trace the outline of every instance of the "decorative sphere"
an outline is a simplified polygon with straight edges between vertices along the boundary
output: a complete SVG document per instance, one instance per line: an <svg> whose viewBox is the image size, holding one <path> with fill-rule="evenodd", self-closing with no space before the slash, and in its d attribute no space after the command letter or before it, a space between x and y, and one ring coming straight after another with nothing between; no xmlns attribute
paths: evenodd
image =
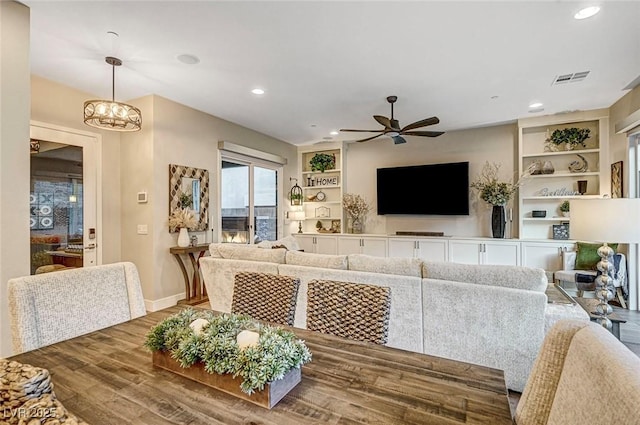
<svg viewBox="0 0 640 425"><path fill-rule="evenodd" d="M189 326L193 331L195 335L201 335L202 333L203 328L209 325L209 322L206 320L201 318L197 318L199 319L194 320Z"/></svg>
<svg viewBox="0 0 640 425"><path fill-rule="evenodd" d="M597 252L598 256L599 256L603 259L610 257L614 255L615 251L605 243L605 244L598 248Z"/></svg>
<svg viewBox="0 0 640 425"><path fill-rule="evenodd" d="M615 268L613 263L608 261L599 261L596 266L598 270L604 274L613 273Z"/></svg>
<svg viewBox="0 0 640 425"><path fill-rule="evenodd" d="M603 317L598 319L598 323L603 327L610 331L611 331L612 327L612 323L611 320L606 317Z"/></svg>
<svg viewBox="0 0 640 425"><path fill-rule="evenodd" d="M600 315L607 315L612 313L612 308L610 305L606 304L597 304L595 308L596 313Z"/></svg>

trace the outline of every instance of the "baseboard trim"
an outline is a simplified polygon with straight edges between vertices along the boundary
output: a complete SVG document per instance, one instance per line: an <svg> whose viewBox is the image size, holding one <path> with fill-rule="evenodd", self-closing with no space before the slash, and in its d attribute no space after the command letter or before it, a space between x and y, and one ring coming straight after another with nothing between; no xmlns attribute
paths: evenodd
<svg viewBox="0 0 640 425"><path fill-rule="evenodd" d="M184 292L177 294L157 300L150 300L144 299L145 307L148 312L153 312L157 311L173 306L177 304L179 300L185 299L185 293Z"/></svg>

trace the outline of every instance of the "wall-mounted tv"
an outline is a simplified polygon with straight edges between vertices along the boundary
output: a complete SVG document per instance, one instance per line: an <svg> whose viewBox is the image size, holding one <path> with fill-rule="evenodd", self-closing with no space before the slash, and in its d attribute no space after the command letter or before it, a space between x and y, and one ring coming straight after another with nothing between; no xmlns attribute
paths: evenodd
<svg viewBox="0 0 640 425"><path fill-rule="evenodd" d="M453 163L433 164L377 169L377 212L381 215L389 214L410 215L469 215L469 162L464 162Z"/></svg>

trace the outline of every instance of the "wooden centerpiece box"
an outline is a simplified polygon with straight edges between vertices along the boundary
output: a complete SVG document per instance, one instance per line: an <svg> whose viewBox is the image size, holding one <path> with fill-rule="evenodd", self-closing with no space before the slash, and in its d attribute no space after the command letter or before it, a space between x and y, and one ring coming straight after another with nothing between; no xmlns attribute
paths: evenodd
<svg viewBox="0 0 640 425"><path fill-rule="evenodd" d="M243 392L240 387L241 379L230 374L209 374L204 368L204 364L200 362L187 368L183 368L176 360L172 358L170 353L165 351L155 351L153 354L153 365L221 391L263 407L270 409L276 405L279 401L301 381L301 368L293 368L280 380L270 382L266 384L263 390L254 392L250 395Z"/></svg>

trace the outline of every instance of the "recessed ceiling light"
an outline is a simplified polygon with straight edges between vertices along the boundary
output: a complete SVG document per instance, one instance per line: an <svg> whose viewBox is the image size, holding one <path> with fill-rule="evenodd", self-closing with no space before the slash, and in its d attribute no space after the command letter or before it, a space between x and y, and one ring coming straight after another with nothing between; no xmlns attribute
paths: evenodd
<svg viewBox="0 0 640 425"><path fill-rule="evenodd" d="M588 18L593 16L599 12L600 11L600 7L596 6L591 6L582 9L575 14L574 17L575 19L580 20Z"/></svg>
<svg viewBox="0 0 640 425"><path fill-rule="evenodd" d="M331 131L330 134L331 135L333 135L334 136L339 134L339 132L334 130L335 131Z"/></svg>
<svg viewBox="0 0 640 425"><path fill-rule="evenodd" d="M499 97L498 95L494 95L490 97L492 100L498 99Z"/></svg>
<svg viewBox="0 0 640 425"><path fill-rule="evenodd" d="M322 138L324 139L322 140L333 140L333 138L328 136L326 136Z"/></svg>
<svg viewBox="0 0 640 425"><path fill-rule="evenodd" d="M259 88L256 88L251 91L253 94L260 95L264 94L265 92L264 90Z"/></svg>
<svg viewBox="0 0 640 425"><path fill-rule="evenodd" d="M543 106L543 103L539 102L534 102L530 104L529 103L529 108L534 109L539 108Z"/></svg>
<svg viewBox="0 0 640 425"><path fill-rule="evenodd" d="M192 65L197 64L201 61L200 60L197 56L190 54L182 54L177 56L177 60L185 64Z"/></svg>

